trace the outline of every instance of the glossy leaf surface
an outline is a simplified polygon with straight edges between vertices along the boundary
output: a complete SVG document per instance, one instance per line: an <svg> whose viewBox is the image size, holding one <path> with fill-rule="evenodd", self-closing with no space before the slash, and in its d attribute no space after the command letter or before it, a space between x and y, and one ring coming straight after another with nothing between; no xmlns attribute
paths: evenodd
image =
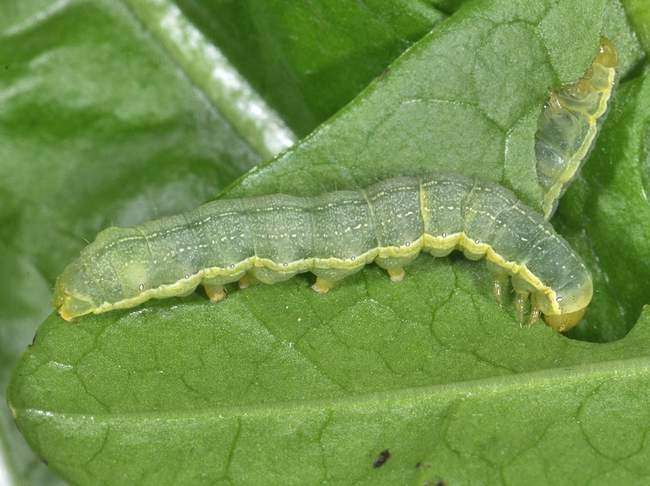
<svg viewBox="0 0 650 486"><path fill-rule="evenodd" d="M62 476L77 483L275 483L354 482L386 484L445 480L452 484L481 480L522 482L522 478L543 478L542 483L575 483L597 477L609 482L643 481L650 473L645 466L650 327L647 314L623 340L604 345L572 341L543 326L520 329L509 305L499 308L491 297L490 277L482 265L457 257L438 259L419 257L403 284L394 285L373 265L324 297L311 293L307 275L280 284L235 291L217 307L200 295L148 304L136 309L86 318L73 326L50 315L15 371L9 403L27 440ZM476 2L465 6L391 65L388 72L297 146L231 186L228 196L280 191L310 195L337 187L363 185L382 176L428 169L456 170L497 180L515 189L531 205L538 199L530 170L536 119L548 90L581 76L603 31L618 43L625 73L636 70L641 53L617 4L593 0L576 10L573 2ZM133 155L120 180L101 191L115 169L103 159L85 169L81 162L66 163L56 191L36 186L35 215L49 205L62 213L34 220L47 230L23 222L25 229L7 227L7 241L28 256L7 260L47 269L39 292L22 292L3 307L32 305L43 313L50 281L81 244L49 245L37 236L54 232L46 227L58 222L75 237L92 235L110 217L122 225L185 208L207 198L216 185L199 192L190 184L178 184L147 199L139 189L166 187L164 174ZM198 107L218 118L208 89L196 92L198 74L170 70L178 84L168 91L199 100L186 108L194 121ZM240 151L230 157L235 173L242 160L256 163L255 144L227 119L223 125L239 142ZM628 306L630 319L639 314L642 294L625 302L596 300L597 308L609 313L616 305ZM188 161L201 144L183 139L168 162ZM563 202L560 216L569 237L575 227L570 222L584 207ZM616 335L589 318L585 336L596 340ZM18 191L7 185L9 208L25 219ZM611 118L634 133L641 115L616 115ZM63 190L99 177L85 198ZM76 196L87 215L82 217L59 202ZM619 90L641 98L643 81L634 80ZM159 57L169 46L145 34ZM616 270L593 259L594 270L606 275ZM125 147L107 133L112 155ZM141 187L130 174L141 163ZM626 281L642 277L642 267L637 265ZM190 178L196 168L173 166ZM387 449L391 456L377 468L378 458ZM622 144L619 135L611 134L613 149ZM32 184L45 169L28 174ZM593 157L609 149L599 143Z"/></svg>

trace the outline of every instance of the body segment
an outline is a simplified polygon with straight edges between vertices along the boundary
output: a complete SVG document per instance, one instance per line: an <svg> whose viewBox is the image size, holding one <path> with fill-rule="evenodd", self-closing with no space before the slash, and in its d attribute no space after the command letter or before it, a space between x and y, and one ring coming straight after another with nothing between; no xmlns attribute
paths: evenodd
<svg viewBox="0 0 650 486"><path fill-rule="evenodd" d="M202 283L212 300L224 298L223 285L250 277L269 284L288 279L298 273L313 272L317 277L314 289L324 292L337 282L372 262L387 270L393 280L400 280L405 266L423 251L441 258L457 248L471 259L486 258L495 269L512 277L515 290L522 295L532 294L533 305L545 314L547 322L561 330L577 322L592 297L591 277L581 260L542 217L522 204L511 192L496 184L455 175L432 174L420 177L400 177L386 180L358 191L340 191L307 198L279 195L252 198L214 201L185 214L149 222L133 228L110 228L102 232L63 273L56 285L55 304L62 317L68 320L85 314L132 307L146 300L188 294Z"/></svg>

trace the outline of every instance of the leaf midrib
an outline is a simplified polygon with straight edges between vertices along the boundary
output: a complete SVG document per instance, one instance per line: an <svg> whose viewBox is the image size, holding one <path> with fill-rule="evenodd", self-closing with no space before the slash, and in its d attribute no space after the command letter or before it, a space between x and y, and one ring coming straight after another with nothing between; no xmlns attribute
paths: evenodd
<svg viewBox="0 0 650 486"><path fill-rule="evenodd" d="M291 146L296 141L296 136L276 111L272 109L214 43L205 38L202 32L182 15L189 25L197 31L197 43L204 42L203 49L207 47L214 50L212 56L204 55L200 63L192 60L192 54L201 47L187 46L181 55L176 49L175 40L157 25L154 15L160 13L173 13L173 9L177 9L179 13L183 13L173 1L158 0L154 6L150 0L119 0L127 12L149 32L167 58L183 73L186 78L230 124L242 138L263 158L271 158L278 152ZM222 80L213 76L202 78L201 67L210 67L214 70L220 67L225 76ZM247 112L246 108L252 108L253 103L258 112Z"/></svg>
<svg viewBox="0 0 650 486"><path fill-rule="evenodd" d="M83 417L95 419L99 418L107 422L125 420L139 421L149 418L158 420L162 418L175 419L195 419L203 417L211 417L216 414L234 416L242 415L253 416L276 415L284 410L312 410L320 413L324 408L345 407L353 408L357 407L361 410L372 410L368 403L387 401L409 401L416 402L436 396L467 395L471 390L471 396L509 393L526 388L545 388L558 382L567 383L586 383L585 377L600 381L613 377L632 377L650 372L650 356L639 357L524 372L513 375L502 375L472 380L382 391L365 394L324 399L292 400L254 405L249 404L220 406L212 408L181 411L171 411L99 413L63 412L33 408L11 407L15 417L18 411L25 415L68 418Z"/></svg>

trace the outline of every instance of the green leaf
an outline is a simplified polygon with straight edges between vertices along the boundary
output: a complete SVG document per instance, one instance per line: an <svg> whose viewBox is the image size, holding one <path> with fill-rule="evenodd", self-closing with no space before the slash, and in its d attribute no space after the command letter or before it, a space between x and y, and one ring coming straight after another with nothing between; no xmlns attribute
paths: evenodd
<svg viewBox="0 0 650 486"><path fill-rule="evenodd" d="M50 313L51 284L63 267L99 229L113 222L126 224L196 206L261 159L246 137L239 136L205 93L200 93L124 6L113 2L19 2L4 2L0 24L0 120L0 267L6 277L0 286L0 395L3 399L10 372L20 353L31 340L36 326ZM38 477L33 458L20 438L6 408L0 409L0 454L15 480Z"/></svg>
<svg viewBox="0 0 650 486"><path fill-rule="evenodd" d="M641 65L641 61L645 59L645 54L642 46L639 42L637 31L631 29L629 20L625 10L619 0L608 0L605 6L604 17L603 21L604 25L604 34L615 43L617 49L621 55L619 58L619 66L618 70L620 78L624 79L631 75Z"/></svg>
<svg viewBox="0 0 650 486"><path fill-rule="evenodd" d="M633 69L641 54L629 31L622 28L624 14L618 3L592 0L586 3L560 2L547 6L546 2L536 1L523 6L498 2L470 2L391 65L388 73L371 85L333 118L278 158L249 172L229 193L236 196L280 192L296 194L311 194L348 186L354 188L385 177L433 170L468 174L498 182L512 189L530 206L540 208L542 193L537 181L534 139L539 114L550 90L575 81L582 76L594 57L601 35L607 33L618 48L622 75Z"/></svg>
<svg viewBox="0 0 650 486"><path fill-rule="evenodd" d="M622 0L624 6L628 14L629 19L643 46L646 53L650 53L650 5L645 0Z"/></svg>
<svg viewBox="0 0 650 486"><path fill-rule="evenodd" d="M133 313L115 313L86 319L75 327L52 316L40 330L36 341L19 365L10 392L15 416L29 442L65 477L80 484L97 482L171 484L229 481L236 484L279 484L290 478L297 484L351 480L374 484L404 483L424 473L454 482L503 475L513 478L543 473L550 483L561 483L568 468L574 481L583 481L595 473L610 472L613 481L648 476L643 435L648 420L650 316L646 316L625 339L604 346L568 340L544 326L522 329L503 315L489 295L489 287L473 263L443 259L419 263L404 286L395 287L374 268L331 296L305 295L308 283L303 279L233 294L215 312L198 297L150 306ZM383 469L373 470L372 462L387 448L392 457ZM610 408L623 409L624 423L611 421ZM415 467L418 463L431 465L424 471Z"/></svg>
<svg viewBox="0 0 650 486"><path fill-rule="evenodd" d="M310 46L323 51L316 64L319 77L335 59L339 73L355 68L354 86L336 83L326 103L317 104L313 92L307 100L287 96L286 86L266 86L285 76L304 75L303 86L312 78L296 62L315 57L304 47L304 38L316 35L318 26L303 27L301 38L292 34L283 40L288 53L282 63L272 63L265 56L275 55L272 37L257 45L268 52L255 60L248 49L237 50L244 41L255 44L254 35L220 38L221 46L212 45L209 40L225 31L223 24L210 31L211 21L221 22L226 7L207 15L185 17L195 6L189 2L151 1L77 1L19 0L3 2L0 19L0 156L0 266L7 277L0 286L0 399L2 403L10 372L20 353L32 339L36 325L51 311L51 286L58 273L100 229L112 223L126 225L189 208L207 200L242 172L292 142L293 136L275 112L266 105L278 99L298 100L284 108L283 117L299 121L310 103L332 112L360 87L381 71L391 59L441 17L434 9L405 4L393 10L384 8L366 30L355 27L366 12L355 7L346 12L348 23L335 34L347 35L348 57L332 47L335 35L327 30L328 39ZM9 474L15 482L44 483L44 472L19 435L7 408L0 407L0 484ZM352 47L373 56L365 65L355 66L358 55ZM326 30L342 10L322 13ZM268 16L283 20L279 6L267 11ZM261 75L241 69L251 60ZM250 11L251 19L260 20L259 12ZM199 20L210 25L192 25Z"/></svg>
<svg viewBox="0 0 650 486"><path fill-rule="evenodd" d="M586 323L574 332L574 337L602 340L611 340L623 337L634 324L642 306L650 301L650 292L645 284L650 278L650 207L648 201L650 189L650 80L647 69L639 77L621 86L602 131L597 147L583 169L582 176L568 192L554 223L559 226L572 244L589 261L589 267L594 269L596 293Z"/></svg>
<svg viewBox="0 0 650 486"><path fill-rule="evenodd" d="M254 484L334 482L396 483L442 479L451 483L541 477L545 483L584 482L596 475L611 481L640 481L650 473L644 460L650 337L650 317L646 314L627 338L607 345L572 341L543 326L520 329L509 307L499 309L490 295L490 278L483 266L457 258L435 259L422 256L409 269L409 277L398 286L372 265L323 297L309 291L309 276L234 293L216 307L200 296L149 303L136 309L85 318L73 326L51 315L16 369L9 392L11 407L28 442L63 476L76 483L140 483L173 484L192 482ZM392 64L389 72L294 149L247 175L228 194L237 195L279 191L308 195L338 186L364 184L381 176L435 167L474 173L512 185L528 202L535 202L532 150L537 117L548 90L581 75L595 52L608 2L583 3L530 1L521 6L504 1L470 3ZM623 64L631 68L639 51L622 43ZM372 466L384 449L391 455L381 468ZM622 419L610 420L611 409L621 410ZM124 220L148 215L124 211ZM104 204L121 199L106 192ZM77 221L72 210L61 221ZM106 214L95 206L88 214Z"/></svg>
<svg viewBox="0 0 650 486"><path fill-rule="evenodd" d="M383 0L367 0L363 2L261 2L253 0L232 2L198 2L190 0L178 0L179 6L215 44L219 45L246 78L282 116L297 135L304 136L357 95L373 77L381 75L388 64L445 16L422 0L395 0L388 3ZM142 1L132 0L134 6ZM157 8L156 3L148 2Z"/></svg>

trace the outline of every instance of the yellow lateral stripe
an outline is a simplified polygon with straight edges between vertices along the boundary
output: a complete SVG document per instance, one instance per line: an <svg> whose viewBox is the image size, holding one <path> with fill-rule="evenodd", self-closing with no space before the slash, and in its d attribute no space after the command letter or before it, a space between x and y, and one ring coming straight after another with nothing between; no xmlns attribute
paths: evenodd
<svg viewBox="0 0 650 486"><path fill-rule="evenodd" d="M254 267L263 267L280 273L301 273L317 268L352 270L373 262L378 257L389 258L415 256L422 251L455 248L485 255L486 259L504 269L512 276L517 276L529 284L549 301L554 314L561 314L555 291L541 282L525 265L507 260L496 252L491 246L485 243L476 243L462 232L444 237L433 236L426 234L407 246L392 246L373 249L353 259L325 258L311 258L284 264L280 264L268 259L255 256L246 259L235 265L227 267L210 267L171 284L166 284L143 292L134 297L121 300L115 303L104 302L91 312L97 314L113 310L133 307L153 298L163 298L182 295L193 290L205 279L221 276L233 276L247 271Z"/></svg>

